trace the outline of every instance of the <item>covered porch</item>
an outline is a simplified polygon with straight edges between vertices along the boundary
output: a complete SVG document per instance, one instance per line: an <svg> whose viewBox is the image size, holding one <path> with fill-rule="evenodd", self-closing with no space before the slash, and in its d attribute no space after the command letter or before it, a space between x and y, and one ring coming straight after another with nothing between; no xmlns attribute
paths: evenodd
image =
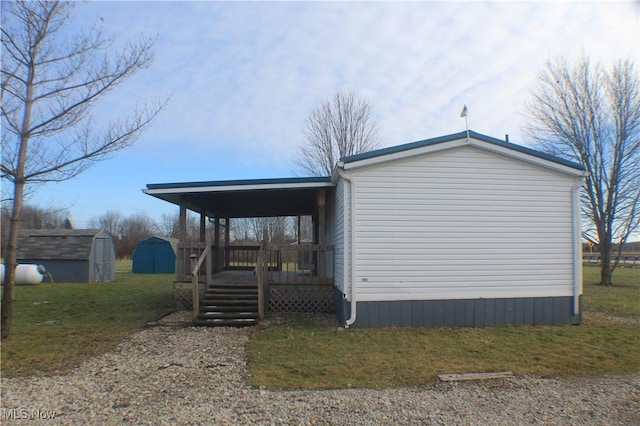
<svg viewBox="0 0 640 426"><path fill-rule="evenodd" d="M253 323L264 317L265 312L330 312L333 308L334 251L332 246L326 244L326 196L333 188L330 178L299 178L154 184L148 184L145 193L179 206L179 238L175 287L177 308L193 310L195 322L213 325L227 325L234 315L242 318L238 325ZM253 245L234 245L231 238L231 224L234 219L249 218L270 218L274 217L292 217L297 219L297 241L286 244L270 244L265 234ZM187 239L187 211L199 214L199 239L195 241ZM312 241L300 239L300 223L303 216L312 217ZM255 311L255 320L250 316Z"/></svg>

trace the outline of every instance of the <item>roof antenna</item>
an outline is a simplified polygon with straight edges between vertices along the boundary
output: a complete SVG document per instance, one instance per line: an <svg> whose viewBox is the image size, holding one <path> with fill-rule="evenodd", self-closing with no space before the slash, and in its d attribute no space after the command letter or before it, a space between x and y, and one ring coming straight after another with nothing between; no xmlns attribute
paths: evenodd
<svg viewBox="0 0 640 426"><path fill-rule="evenodd" d="M465 104L460 114L460 117L464 117L465 118L466 134L467 142L469 142L469 136L468 117L468 109L466 105L467 104Z"/></svg>

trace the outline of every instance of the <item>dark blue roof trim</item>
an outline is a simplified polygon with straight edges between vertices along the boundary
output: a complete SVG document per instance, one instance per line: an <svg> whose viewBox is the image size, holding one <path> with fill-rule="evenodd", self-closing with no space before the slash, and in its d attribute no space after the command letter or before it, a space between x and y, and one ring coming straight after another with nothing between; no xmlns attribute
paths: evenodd
<svg viewBox="0 0 640 426"><path fill-rule="evenodd" d="M260 179L234 180L211 181L189 182L172 183L152 184L147 184L147 189L169 189L186 188L209 187L238 186L263 185L297 184L318 183L331 183L331 177L297 177L295 178L282 178Z"/></svg>
<svg viewBox="0 0 640 426"><path fill-rule="evenodd" d="M405 144L381 149L351 156L344 157L340 160L345 163L351 163L363 160L406 151L418 148L426 147L456 140L465 139L467 136L466 132L457 133ZM559 157L554 156L529 148L477 133L473 131L469 131L469 137L506 148L560 164L579 170L584 171L585 167L581 164L576 163Z"/></svg>

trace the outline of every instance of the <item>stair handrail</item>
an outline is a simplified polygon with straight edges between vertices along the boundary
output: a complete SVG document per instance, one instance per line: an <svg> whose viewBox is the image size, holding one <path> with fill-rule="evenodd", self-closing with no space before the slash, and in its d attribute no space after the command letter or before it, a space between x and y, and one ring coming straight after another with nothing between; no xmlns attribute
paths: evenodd
<svg viewBox="0 0 640 426"><path fill-rule="evenodd" d="M206 246L204 250L196 261L197 254L193 253L190 256L192 264L191 274L192 276L192 293L193 315L194 322L199 314L199 290L198 286L199 282L199 271L204 261L208 256L211 249L211 245L209 241L209 233L207 233L205 238L206 242Z"/></svg>

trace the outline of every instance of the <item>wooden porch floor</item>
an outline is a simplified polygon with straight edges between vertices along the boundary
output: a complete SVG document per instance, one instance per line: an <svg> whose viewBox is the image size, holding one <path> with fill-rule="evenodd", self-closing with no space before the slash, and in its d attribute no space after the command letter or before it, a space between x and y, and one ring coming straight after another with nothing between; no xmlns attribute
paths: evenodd
<svg viewBox="0 0 640 426"><path fill-rule="evenodd" d="M231 284L245 285L252 284L257 285L257 279L252 271L222 271L214 274L211 276L212 286L214 286L218 283Z"/></svg>

